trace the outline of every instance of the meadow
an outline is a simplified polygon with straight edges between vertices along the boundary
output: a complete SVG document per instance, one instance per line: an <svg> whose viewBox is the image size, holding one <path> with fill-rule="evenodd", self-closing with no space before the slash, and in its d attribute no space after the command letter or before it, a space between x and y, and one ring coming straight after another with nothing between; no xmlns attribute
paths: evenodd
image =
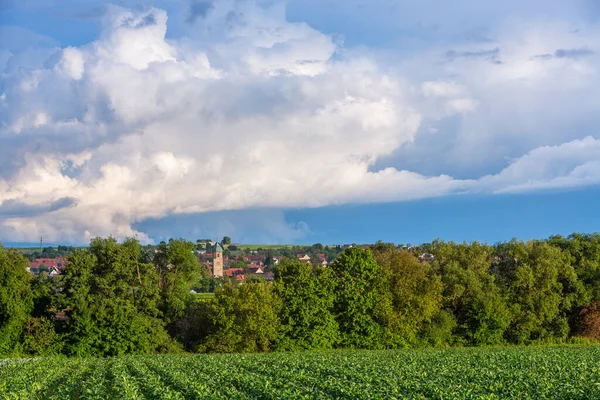
<svg viewBox="0 0 600 400"><path fill-rule="evenodd" d="M506 398L533 399L600 399L600 346L552 346L547 347L469 348L441 350L344 351L229 355L172 355L132 356L101 359L52 358L12 359L0 360L0 397L10 399L222 399L277 399L281 398L304 399L350 398L363 399L491 399Z"/></svg>

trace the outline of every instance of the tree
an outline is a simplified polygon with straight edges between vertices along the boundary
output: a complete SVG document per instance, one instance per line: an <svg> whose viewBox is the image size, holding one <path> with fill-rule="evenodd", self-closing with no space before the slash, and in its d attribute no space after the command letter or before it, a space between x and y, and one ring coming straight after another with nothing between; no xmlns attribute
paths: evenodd
<svg viewBox="0 0 600 400"><path fill-rule="evenodd" d="M62 343L55 330L53 322L49 318L43 317L38 318L27 318L26 327L23 333L23 349L25 353L37 356L52 356L60 354Z"/></svg>
<svg viewBox="0 0 600 400"><path fill-rule="evenodd" d="M26 270L27 264L27 260L19 253L14 250L6 250L0 244L0 355L5 355L18 354L21 350L20 341L23 330L33 308L33 297L30 286L30 276Z"/></svg>
<svg viewBox="0 0 600 400"><path fill-rule="evenodd" d="M249 273L248 265L243 261L238 259L232 262L230 262L229 267L232 268L239 268L243 270L245 274Z"/></svg>
<svg viewBox="0 0 600 400"><path fill-rule="evenodd" d="M332 270L319 268L315 272L310 265L296 260L284 259L276 269L275 280L276 291L282 302L281 320L282 324L282 332L277 347L282 350L313 349L329 349L334 347L338 344L340 337L339 328L333 313L335 281L335 277Z"/></svg>
<svg viewBox="0 0 600 400"><path fill-rule="evenodd" d="M501 280L507 284L512 316L512 323L506 336L514 343L529 343L533 341L548 341L565 339L569 333L569 327L568 323L572 308L578 303L582 289L570 261L568 253L564 252L559 248L540 241L533 241L525 243L514 240L504 246L498 253L500 258L497 269Z"/></svg>
<svg viewBox="0 0 600 400"><path fill-rule="evenodd" d="M317 243L311 246L312 253L321 253L324 251L324 247L321 243Z"/></svg>
<svg viewBox="0 0 600 400"><path fill-rule="evenodd" d="M266 279L261 275L255 274L251 274L246 278L245 282L248 283L266 283Z"/></svg>
<svg viewBox="0 0 600 400"><path fill-rule="evenodd" d="M34 317L45 317L50 318L52 314L48 311L53 307L52 302L58 287L60 285L61 277L60 275L53 278L49 277L48 273L43 272L29 280L32 293L32 297L34 302L34 306L31 314Z"/></svg>
<svg viewBox="0 0 600 400"><path fill-rule="evenodd" d="M113 238L104 239L98 238L92 240L89 248L78 252L70 256L63 277L60 302L68 317L63 327L64 331L65 351L68 355L87 356L110 356L171 351L176 350L164 328L164 323L160 318L159 306L161 298L159 288L159 277L153 265L140 263L140 245L135 239L129 239L120 244Z"/></svg>
<svg viewBox="0 0 600 400"><path fill-rule="evenodd" d="M231 244L231 238L227 236L226 236L221 240L221 244L223 245L227 245Z"/></svg>
<svg viewBox="0 0 600 400"><path fill-rule="evenodd" d="M451 310L456 319L455 340L461 340L473 345L492 344L499 344L504 342L504 334L511 321L506 295L497 283L494 275L491 270L491 264L492 248L475 242L468 244L456 244L452 242L446 243L436 240L426 249L434 255L433 267L435 271L440 274L444 287L444 308Z"/></svg>
<svg viewBox="0 0 600 400"><path fill-rule="evenodd" d="M382 270L373 257L370 249L364 251L360 248L354 247L344 251L332 265L331 268L336 277L337 285L335 289L336 296L334 304L334 310L341 334L341 343L343 347L364 348L376 348L381 347L383 329L381 325L389 314L391 303L385 292L385 284Z"/></svg>
<svg viewBox="0 0 600 400"><path fill-rule="evenodd" d="M432 317L430 321L424 323L421 334L421 340L423 344L438 347L446 347L453 344L455 340L453 333L456 328L457 324L456 320L451 310L446 309L442 309Z"/></svg>
<svg viewBox="0 0 600 400"><path fill-rule="evenodd" d="M584 337L598 341L600 341L600 303L594 302L582 308L580 312L575 332L579 336Z"/></svg>
<svg viewBox="0 0 600 400"><path fill-rule="evenodd" d="M168 325L172 324L175 320L182 317L185 310L191 287L201 278L208 276L194 254L194 243L182 239L170 241L169 245L159 245L156 250L154 262L159 278L159 284L161 299L160 309L162 312L164 320Z"/></svg>
<svg viewBox="0 0 600 400"><path fill-rule="evenodd" d="M201 345L214 330L212 318L213 309L212 300L202 301L198 301L190 297L185 315L180 319L176 321L178 339L180 340L186 351L194 352L198 350Z"/></svg>
<svg viewBox="0 0 600 400"><path fill-rule="evenodd" d="M42 257L47 258L54 258L58 256L59 255L57 249L56 249L52 247L45 247L42 252Z"/></svg>
<svg viewBox="0 0 600 400"><path fill-rule="evenodd" d="M552 236L548 241L549 244L560 249L569 255L569 262L573 267L581 286L578 290L577 300L578 306L584 306L592 302L596 302L600 301L600 233L590 234L580 234L574 233L567 238L560 236ZM573 311L575 314L579 313L579 308Z"/></svg>
<svg viewBox="0 0 600 400"><path fill-rule="evenodd" d="M426 264L420 264L418 260L413 254L403 250L399 252L393 244L386 244L378 243L374 249L374 258L382 268L387 286L387 290L391 296L392 312L386 322L385 343L392 347L413 345L417 343L418 335L424 328L441 309L443 287L440 279L434 273L430 265Z"/></svg>
<svg viewBox="0 0 600 400"><path fill-rule="evenodd" d="M199 347L200 351L229 353L236 352L263 352L271 350L279 337L280 324L278 315L281 308L281 301L275 293L272 284L249 283L236 287L229 283L216 293L215 300L209 304L208 319L210 325L207 330L207 336Z"/></svg>

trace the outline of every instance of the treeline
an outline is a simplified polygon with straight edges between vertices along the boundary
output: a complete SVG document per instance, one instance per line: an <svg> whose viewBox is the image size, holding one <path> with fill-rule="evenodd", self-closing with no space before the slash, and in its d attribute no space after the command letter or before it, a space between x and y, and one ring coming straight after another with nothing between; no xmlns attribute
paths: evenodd
<svg viewBox="0 0 600 400"><path fill-rule="evenodd" d="M181 352L253 352L343 348L368 348L375 349L432 346L556 343L597 341L600 337L600 234L556 236L544 241L513 241L490 246L475 242L462 244L438 241L408 250L380 242L370 249L352 248L344 250L330 267L316 267L291 259L284 259L275 269L275 282L226 284L211 298L190 294L190 288L211 273L199 264L193 253L195 244L181 239L157 246L151 263L136 240L93 239L89 248L71 254L63 274L50 280L45 274L34 278L26 272L26 259L18 252L0 247L0 355L28 355L109 356L127 354Z"/></svg>
<svg viewBox="0 0 600 400"><path fill-rule="evenodd" d="M28 260L33 261L38 258L49 258L64 257L75 252L77 248L70 246L64 246L60 245L57 247L46 247L41 250L38 250L27 252L24 255Z"/></svg>

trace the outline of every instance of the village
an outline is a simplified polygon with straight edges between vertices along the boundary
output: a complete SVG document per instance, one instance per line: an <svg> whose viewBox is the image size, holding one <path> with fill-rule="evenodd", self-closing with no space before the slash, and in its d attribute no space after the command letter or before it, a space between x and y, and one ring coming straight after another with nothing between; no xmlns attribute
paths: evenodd
<svg viewBox="0 0 600 400"><path fill-rule="evenodd" d="M232 243L228 237L224 237L222 241L196 240L193 252L205 272L209 275L204 280L220 280L221 284L228 280L241 285L247 281L274 281L274 268L285 258L295 259L303 263L309 264L315 267L326 267L332 264L336 258L343 250L354 247L371 248L375 244L349 244L326 246L318 243L313 245L275 246L271 245L259 246L250 246ZM57 253L55 248L48 247L37 251L29 255L27 271L34 275L45 273L51 278L61 275L68 262L68 255L76 250L72 247L58 246L62 250ZM433 261L433 256L420 248L415 248L410 244L405 245L397 245L398 249L403 249L413 252L418 252L418 258L421 263ZM144 248L143 260L152 263L154 254L158 251L157 246L149 245ZM207 285L205 289L197 287L191 292L214 291L215 285ZM51 257L43 255L56 255Z"/></svg>
<svg viewBox="0 0 600 400"><path fill-rule="evenodd" d="M285 257L280 255L272 256L268 252L260 253L256 250L247 255L240 255L224 256L225 249L220 243L212 244L209 252L205 251L199 251L197 255L200 263L211 269L212 277L226 277L233 278L238 281L245 281L249 275L257 275L261 276L267 281L272 281L274 278L273 267L279 265L280 260ZM323 253L317 253L313 258L307 253L295 254L295 258L304 263L323 266L327 266L330 262Z"/></svg>
<svg viewBox="0 0 600 400"><path fill-rule="evenodd" d="M208 242L197 248L194 252L200 264L210 270L211 276L216 278L225 277L232 278L240 282L245 281L248 276L257 275L268 281L272 281L274 276L272 269L279 264L280 260L286 257L293 258L288 255L272 255L282 253L281 249L271 250L235 250L239 245L226 245L216 242ZM46 272L48 276L53 277L61 274L67 264L67 256L58 256L56 257L36 257L28 261L27 271L34 275ZM299 261L313 265L328 266L333 260L329 261L324 253L313 253L312 258L308 251L294 255ZM303 250L311 250L309 246ZM348 245L343 248L353 247ZM157 252L156 247L152 251Z"/></svg>

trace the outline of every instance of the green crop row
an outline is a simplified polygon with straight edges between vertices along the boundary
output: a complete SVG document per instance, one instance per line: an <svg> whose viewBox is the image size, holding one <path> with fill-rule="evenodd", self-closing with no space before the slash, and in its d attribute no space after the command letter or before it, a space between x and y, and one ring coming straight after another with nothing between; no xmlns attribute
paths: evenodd
<svg viewBox="0 0 600 400"><path fill-rule="evenodd" d="M50 359L0 360L0 398L5 399L242 399L248 398L265 399L293 398L300 399L354 398L367 399L493 399L508 398L531 399L600 399L600 346L559 346L552 347L476 348L440 350L349 351L263 354L257 355L181 355L123 357L103 359Z"/></svg>

